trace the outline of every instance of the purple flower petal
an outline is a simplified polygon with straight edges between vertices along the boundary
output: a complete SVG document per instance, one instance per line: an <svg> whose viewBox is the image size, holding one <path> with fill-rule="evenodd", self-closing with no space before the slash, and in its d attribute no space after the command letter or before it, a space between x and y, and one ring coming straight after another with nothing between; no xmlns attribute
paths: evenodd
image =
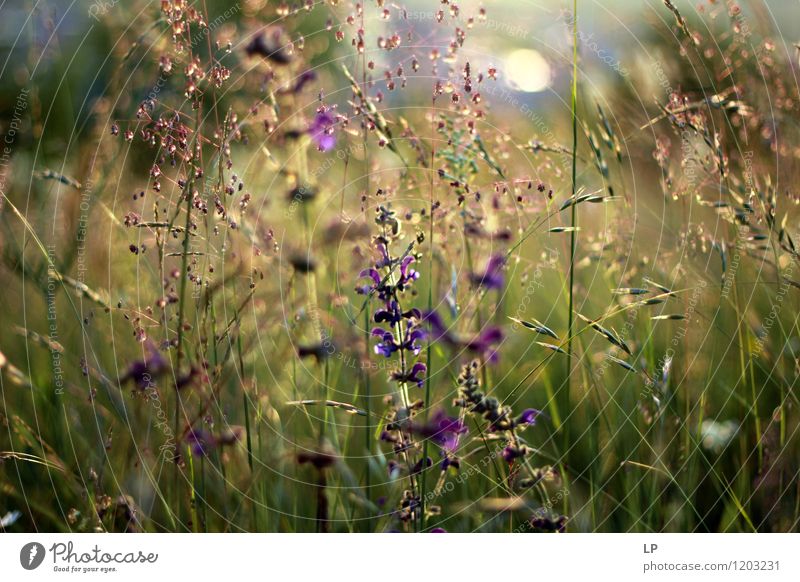
<svg viewBox="0 0 800 582"><path fill-rule="evenodd" d="M326 152L332 150L336 143L336 138L332 133L332 129L335 123L334 117L326 111L318 111L308 131L320 151Z"/></svg>
<svg viewBox="0 0 800 582"><path fill-rule="evenodd" d="M488 260L484 273L472 273L470 276L471 281L478 286L482 286L488 289L502 289L504 283L503 268L505 264L505 257L499 254L495 254Z"/></svg>
<svg viewBox="0 0 800 582"><path fill-rule="evenodd" d="M523 411L517 419L515 423L520 424L534 425L538 416L542 413L535 409L530 408Z"/></svg>

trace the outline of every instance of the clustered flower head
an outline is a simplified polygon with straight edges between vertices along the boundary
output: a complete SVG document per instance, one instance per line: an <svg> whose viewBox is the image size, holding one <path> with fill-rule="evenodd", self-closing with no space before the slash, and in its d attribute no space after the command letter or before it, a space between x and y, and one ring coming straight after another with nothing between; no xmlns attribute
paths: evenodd
<svg viewBox="0 0 800 582"><path fill-rule="evenodd" d="M459 387L459 397L454 401L455 405L466 409L469 413L479 415L488 422L487 431L493 433L505 433L507 437L507 445L502 452L502 456L508 463L527 455L530 449L520 444L515 431L535 424L540 411L532 408L526 409L518 416L514 416L511 407L504 405L496 398L489 396L482 392L480 382L477 376L478 362L474 361L463 369L458 381Z"/></svg>

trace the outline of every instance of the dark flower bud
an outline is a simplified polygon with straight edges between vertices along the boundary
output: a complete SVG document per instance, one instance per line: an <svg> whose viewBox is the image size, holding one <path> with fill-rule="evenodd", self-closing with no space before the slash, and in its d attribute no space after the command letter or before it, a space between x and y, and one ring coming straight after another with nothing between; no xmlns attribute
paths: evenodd
<svg viewBox="0 0 800 582"><path fill-rule="evenodd" d="M319 343L307 345L299 345L297 349L299 358L314 357L317 361L321 361L328 357L332 352L332 345L329 341L328 343Z"/></svg>
<svg viewBox="0 0 800 582"><path fill-rule="evenodd" d="M310 273L315 271L317 264L315 259L307 253L305 254L297 253L290 256L289 261L293 268L300 273Z"/></svg>
<svg viewBox="0 0 800 582"><path fill-rule="evenodd" d="M313 200L317 195L316 189L308 185L302 185L292 189L289 193L290 202L295 202L304 203Z"/></svg>
<svg viewBox="0 0 800 582"><path fill-rule="evenodd" d="M425 457L424 459L420 459L411 469L411 474L419 474L422 470L432 466L433 463L431 457Z"/></svg>
<svg viewBox="0 0 800 582"><path fill-rule="evenodd" d="M502 454L505 461L510 463L517 459L525 456L529 451L528 447L523 446L517 447L512 445L508 445L503 449Z"/></svg>
<svg viewBox="0 0 800 582"><path fill-rule="evenodd" d="M327 450L320 450L318 451L305 451L298 453L296 459L299 464L310 464L318 470L322 470L330 467L335 464L337 458L333 453Z"/></svg>
<svg viewBox="0 0 800 582"><path fill-rule="evenodd" d="M566 528L566 524L567 520L566 516L561 515L556 517L542 516L535 515L530 521L531 525L533 529L545 532L564 532Z"/></svg>
<svg viewBox="0 0 800 582"><path fill-rule="evenodd" d="M281 28L275 27L266 32L262 31L255 35L245 48L246 54L251 57L256 56L260 56L276 64L284 65L290 63L292 58L285 45L282 40L283 34Z"/></svg>

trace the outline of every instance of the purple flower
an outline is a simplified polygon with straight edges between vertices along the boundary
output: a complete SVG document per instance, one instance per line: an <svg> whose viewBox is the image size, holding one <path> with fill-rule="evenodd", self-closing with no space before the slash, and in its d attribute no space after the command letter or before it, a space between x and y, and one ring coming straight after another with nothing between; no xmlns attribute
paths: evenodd
<svg viewBox="0 0 800 582"><path fill-rule="evenodd" d="M356 292L363 295L367 295L377 290L381 287L382 279L380 275L376 269L372 268L363 270L359 274L359 278L370 278L373 282L371 284L367 284L356 287Z"/></svg>
<svg viewBox="0 0 800 582"><path fill-rule="evenodd" d="M404 320L409 321L409 328L414 325L422 319L422 314L418 309L413 308L404 312L401 310L397 301L392 300L387 302L385 308L377 310L373 316L376 323L383 323L394 326Z"/></svg>
<svg viewBox="0 0 800 582"><path fill-rule="evenodd" d="M397 288L402 291L411 284L411 283L419 278L419 273L416 271L410 268L410 266L416 259L412 256L408 256L402 260L400 268L400 277L397 284Z"/></svg>
<svg viewBox="0 0 800 582"><path fill-rule="evenodd" d="M425 330L414 326L412 323L409 323L407 332L405 335L402 346L404 350L412 352L416 357L421 351L422 347L418 342L425 339L428 336Z"/></svg>
<svg viewBox="0 0 800 582"><path fill-rule="evenodd" d="M380 309L375 312L374 317L374 321L377 323L385 323L392 326L397 324L403 319L404 315L396 301L393 300L388 302L385 309Z"/></svg>
<svg viewBox="0 0 800 582"><path fill-rule="evenodd" d="M495 346L503 341L503 331L498 327L487 327L476 337L464 344L464 347L475 354L479 355L485 360L489 362L496 362L498 358L498 352Z"/></svg>
<svg viewBox="0 0 800 582"><path fill-rule="evenodd" d="M511 445L507 445L503 450L501 454L503 458L506 462L510 463L517 459L525 456L528 452L525 447L518 447Z"/></svg>
<svg viewBox="0 0 800 582"><path fill-rule="evenodd" d="M523 411L520 415L515 421L517 425L534 425L538 416L541 414L541 411L534 409L530 408Z"/></svg>
<svg viewBox="0 0 800 582"><path fill-rule="evenodd" d="M392 377L395 381L416 384L419 388L423 385L427 368L425 364L418 362L413 365L412 369L408 372L396 372L392 374Z"/></svg>
<svg viewBox="0 0 800 582"><path fill-rule="evenodd" d="M214 448L214 440L212 436L209 432L202 429L190 429L186 437L186 442L190 447L193 455L200 457L201 456L206 456L210 450Z"/></svg>
<svg viewBox="0 0 800 582"><path fill-rule="evenodd" d="M395 338L393 333L378 327L372 329L371 336L380 337L381 341L375 346L375 353L387 357L391 357L393 353L401 349L407 351L411 352L415 355L419 354L421 350L421 346L418 342L422 340L426 337L426 332L409 321L407 327L405 334L403 334L402 342L398 342Z"/></svg>
<svg viewBox="0 0 800 582"><path fill-rule="evenodd" d="M455 469L460 469L460 460L458 457L445 454L443 459L441 463L440 462L440 467L442 471L446 471L449 467L453 467Z"/></svg>
<svg viewBox="0 0 800 582"><path fill-rule="evenodd" d="M145 390L151 387L155 386L155 379L164 374L169 370L170 366L169 362L152 343L147 343L147 352L143 359L135 361L130 364L125 374L121 379L121 382L132 381L138 389Z"/></svg>
<svg viewBox="0 0 800 582"><path fill-rule="evenodd" d="M430 326L432 336L431 337L431 341L435 342L441 340L449 344L455 343L449 330L446 328L442 319L437 312L432 311L425 314L423 320L425 322Z"/></svg>
<svg viewBox="0 0 800 582"><path fill-rule="evenodd" d="M444 411L439 410L426 422L421 424L412 422L410 431L415 434L430 439L441 447L445 452L452 453L458 447L458 439L461 434L467 433L467 428L462 421L457 418L448 416Z"/></svg>
<svg viewBox="0 0 800 582"><path fill-rule="evenodd" d="M336 138L332 133L335 122L335 118L328 112L324 111L318 111L308 131L320 151L325 152L329 151L335 147L336 143Z"/></svg>
<svg viewBox="0 0 800 582"><path fill-rule="evenodd" d="M375 265L378 269L391 266L392 262L391 258L389 256L387 247L385 243L380 241L375 245L381 255L380 259Z"/></svg>
<svg viewBox="0 0 800 582"><path fill-rule="evenodd" d="M291 62L292 56L286 48L287 44L283 39L283 30L279 27L272 27L265 31L259 31L251 40L245 48L246 54L251 57L256 56L260 56L269 60L276 64L285 65Z"/></svg>
<svg viewBox="0 0 800 582"><path fill-rule="evenodd" d="M301 92L305 85L312 81L316 80L317 76L315 72L310 70L304 72L300 75L296 79L295 83L290 92L295 93L295 94Z"/></svg>
<svg viewBox="0 0 800 582"><path fill-rule="evenodd" d="M399 346L395 340L392 332L377 327L372 330L371 335L375 337L380 337L381 341L375 345L375 353L390 358L394 352L398 350Z"/></svg>
<svg viewBox="0 0 800 582"><path fill-rule="evenodd" d="M417 474L431 466L432 466L433 462L430 457L426 457L423 459L421 459L412 467L410 469L411 474Z"/></svg>
<svg viewBox="0 0 800 582"><path fill-rule="evenodd" d="M456 348L462 348L480 357L489 362L496 362L498 358L497 345L502 342L504 336L502 330L495 326L488 327L481 331L476 337L469 339L463 339L446 328L442 319L436 312L428 312L422 319L430 325L433 342L440 340Z"/></svg>
<svg viewBox="0 0 800 582"><path fill-rule="evenodd" d="M297 453L296 459L299 464L310 464L319 471L333 466L337 461L337 456L332 450L325 448L318 450L308 450Z"/></svg>
<svg viewBox="0 0 800 582"><path fill-rule="evenodd" d="M472 273L470 276L472 283L477 286L482 286L488 289L502 289L504 283L503 268L505 264L505 257L499 254L495 254L489 260L483 273Z"/></svg>
<svg viewBox="0 0 800 582"><path fill-rule="evenodd" d="M203 429L198 429L190 428L185 438L192 452L196 456L205 456L216 447L232 445L240 441L242 437L243 429L239 426L229 427L225 432L215 436L208 431Z"/></svg>

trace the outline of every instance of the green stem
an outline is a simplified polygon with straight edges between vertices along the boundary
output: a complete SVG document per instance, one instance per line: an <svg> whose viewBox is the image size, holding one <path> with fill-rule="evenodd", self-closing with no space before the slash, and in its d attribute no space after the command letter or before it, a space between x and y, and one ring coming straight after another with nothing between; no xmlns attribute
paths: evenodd
<svg viewBox="0 0 800 582"><path fill-rule="evenodd" d="M433 170L435 158L435 96L431 103L431 129L430 142L431 140L429 195L429 225L428 244L429 248L428 265L429 286L428 290L427 309L429 313L433 310L433 286L434 282L433 271L434 225L434 177ZM425 523L425 504L427 491L426 482L427 467L424 466L428 456L429 442L426 438L423 445L423 465L420 481L420 500L421 524L424 529ZM426 411L426 417L429 416L429 408L431 400L431 377L433 372L431 342L429 336L426 348L426 362L427 368L425 382L425 397L424 404Z"/></svg>
<svg viewBox="0 0 800 582"><path fill-rule="evenodd" d="M574 278L575 258L577 242L577 226L578 222L577 209L578 204L573 204L571 208L571 223L569 279L568 328L567 365L566 389L561 399L562 405L558 408L563 411L565 420L569 415L571 378L572 366L572 341L574 318ZM573 73L571 95L571 102L573 145L572 150L572 196L574 200L577 189L577 130L578 126L577 111L577 44L578 40L577 25L577 0L573 0ZM568 449L568 436L567 425L564 419L562 427L565 444L565 450Z"/></svg>

